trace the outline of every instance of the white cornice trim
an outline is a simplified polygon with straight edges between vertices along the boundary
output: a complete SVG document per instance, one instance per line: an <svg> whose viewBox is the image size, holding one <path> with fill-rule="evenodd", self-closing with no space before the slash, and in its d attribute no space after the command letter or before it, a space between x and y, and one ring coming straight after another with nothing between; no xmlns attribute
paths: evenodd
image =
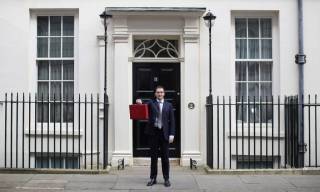
<svg viewBox="0 0 320 192"><path fill-rule="evenodd" d="M200 35L198 34L184 34L183 37L185 43L198 43Z"/></svg>
<svg viewBox="0 0 320 192"><path fill-rule="evenodd" d="M112 36L113 42L118 43L127 43L129 38L129 34L112 34Z"/></svg>
<svg viewBox="0 0 320 192"><path fill-rule="evenodd" d="M106 7L106 10L114 15L163 15L165 12L165 15L173 15L192 16L202 16L206 10L206 8L204 7Z"/></svg>

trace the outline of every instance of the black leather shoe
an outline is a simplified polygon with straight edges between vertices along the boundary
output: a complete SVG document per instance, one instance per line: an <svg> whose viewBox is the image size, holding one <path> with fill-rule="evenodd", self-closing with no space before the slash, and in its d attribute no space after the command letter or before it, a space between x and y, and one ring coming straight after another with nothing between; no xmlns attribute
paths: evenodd
<svg viewBox="0 0 320 192"><path fill-rule="evenodd" d="M153 178L151 179L150 180L147 184L147 186L151 186L157 183L156 179Z"/></svg>
<svg viewBox="0 0 320 192"><path fill-rule="evenodd" d="M170 187L171 185L170 181L169 180L165 180L164 185L166 187Z"/></svg>

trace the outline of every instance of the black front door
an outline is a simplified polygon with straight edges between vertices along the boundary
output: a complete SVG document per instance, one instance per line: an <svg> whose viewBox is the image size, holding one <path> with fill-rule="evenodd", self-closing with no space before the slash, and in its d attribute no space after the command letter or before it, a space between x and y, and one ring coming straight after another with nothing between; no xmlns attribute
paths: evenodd
<svg viewBox="0 0 320 192"><path fill-rule="evenodd" d="M176 126L176 130L175 141L170 144L170 151L169 153L170 157L180 157L180 63L133 63L133 104L137 98L141 98L145 102L154 97L154 89L157 85L161 85L165 87L165 99L170 102L171 102L174 108ZM133 157L148 157L149 155L148 137L144 133L144 131L147 127L147 121L133 121Z"/></svg>

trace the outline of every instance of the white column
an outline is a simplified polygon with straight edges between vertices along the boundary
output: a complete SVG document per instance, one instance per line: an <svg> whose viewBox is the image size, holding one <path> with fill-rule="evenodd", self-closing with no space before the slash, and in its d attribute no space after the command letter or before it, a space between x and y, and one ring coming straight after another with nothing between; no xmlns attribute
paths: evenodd
<svg viewBox="0 0 320 192"><path fill-rule="evenodd" d="M112 37L114 45L114 103L113 101L114 109L114 150L112 156L112 165L117 166L118 160L124 158L126 164L132 165L132 129L131 122L129 119L129 111L128 107L130 102L131 94L130 63L128 59L131 50L129 42L129 38L127 24L127 18L118 16L113 18L114 24L113 26L114 30Z"/></svg>
<svg viewBox="0 0 320 192"><path fill-rule="evenodd" d="M200 72L199 53L199 17L189 17L185 19L185 23L183 39L184 43L184 63L181 64L182 82L182 88L181 119L182 117L181 126L181 164L185 166L189 165L190 158L199 161L200 164L202 160L200 149L200 85L199 76ZM188 103L194 103L194 108L192 109L188 108Z"/></svg>

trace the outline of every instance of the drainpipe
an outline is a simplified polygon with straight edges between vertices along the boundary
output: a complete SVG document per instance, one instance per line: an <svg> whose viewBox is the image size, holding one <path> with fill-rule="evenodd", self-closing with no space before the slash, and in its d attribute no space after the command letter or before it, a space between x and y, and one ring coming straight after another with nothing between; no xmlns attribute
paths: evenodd
<svg viewBox="0 0 320 192"><path fill-rule="evenodd" d="M299 146L298 151L299 149L298 156L298 167L304 167L304 156L306 145L305 147L304 138L304 119L303 108L304 100L303 102L304 88L304 65L306 62L306 56L304 53L304 49L303 28L303 0L297 0L298 6L298 45L299 47L298 54L295 55L295 62L298 66L299 82L298 103L299 101L298 110L299 110L298 117L298 144Z"/></svg>

